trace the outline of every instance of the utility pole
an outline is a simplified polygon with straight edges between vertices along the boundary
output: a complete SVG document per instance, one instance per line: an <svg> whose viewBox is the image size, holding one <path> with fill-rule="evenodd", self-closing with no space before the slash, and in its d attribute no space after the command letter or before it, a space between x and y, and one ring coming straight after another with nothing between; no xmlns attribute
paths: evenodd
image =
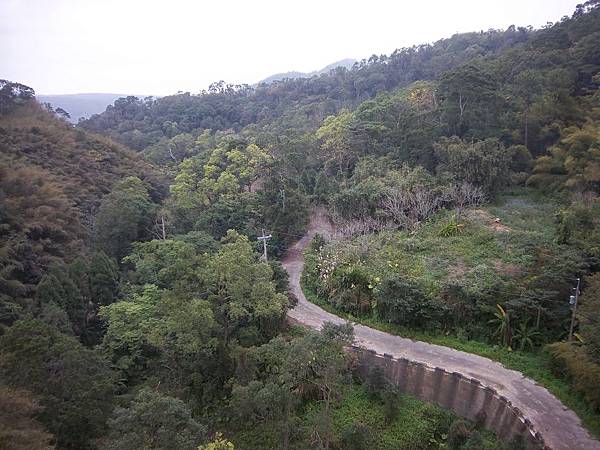
<svg viewBox="0 0 600 450"><path fill-rule="evenodd" d="M580 278L577 278L577 285L574 289L576 294L570 296L570 303L572 306L572 315L571 320L568 341L572 341L574 327L577 307L578 303L578 297L580 293Z"/></svg>
<svg viewBox="0 0 600 450"><path fill-rule="evenodd" d="M271 234L267 235L265 235L265 231L266 230L262 229L262 236L258 236L258 240L263 242L263 258L266 263L267 259L267 240L273 237L272 236Z"/></svg>

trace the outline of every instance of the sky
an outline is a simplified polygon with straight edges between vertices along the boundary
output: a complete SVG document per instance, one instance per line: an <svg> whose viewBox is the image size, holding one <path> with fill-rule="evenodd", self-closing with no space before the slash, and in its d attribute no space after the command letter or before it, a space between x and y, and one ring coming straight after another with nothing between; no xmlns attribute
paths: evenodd
<svg viewBox="0 0 600 450"><path fill-rule="evenodd" d="M59 94L97 92L144 95L166 95L180 91L199 92L215 81L252 84L273 74L295 70L309 72L345 58L364 59L373 54L388 54L397 48L432 42L459 32L504 28L511 25L539 27L571 14L580 0L372 0L366 1L338 0L219 0L0 0L0 78L22 83L34 88L38 94Z"/></svg>

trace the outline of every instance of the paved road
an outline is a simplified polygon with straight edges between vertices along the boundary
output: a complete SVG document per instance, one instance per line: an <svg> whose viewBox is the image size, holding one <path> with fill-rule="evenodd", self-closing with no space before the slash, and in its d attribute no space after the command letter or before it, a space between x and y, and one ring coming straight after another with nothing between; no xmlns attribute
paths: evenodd
<svg viewBox="0 0 600 450"><path fill-rule="evenodd" d="M546 445L555 450L600 450L600 442L592 438L587 430L583 428L578 417L547 390L519 372L507 369L503 365L486 358L445 347L399 337L361 325L355 325L356 344L365 348L423 363L433 367L440 367L449 372L458 372L466 376L478 379L485 386L492 387L512 402L543 436ZM300 287L300 279L304 265L302 252L317 232L327 237L331 235L331 226L323 210L316 210L312 217L307 234L288 251L283 260L283 265L289 274L290 288L298 299L298 305L287 313L289 317L305 325L319 329L324 322L344 323L344 320L307 301Z"/></svg>

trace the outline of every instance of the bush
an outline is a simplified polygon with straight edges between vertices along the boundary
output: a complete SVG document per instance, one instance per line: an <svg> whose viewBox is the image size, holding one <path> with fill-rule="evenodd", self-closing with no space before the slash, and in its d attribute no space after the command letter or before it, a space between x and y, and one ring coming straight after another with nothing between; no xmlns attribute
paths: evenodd
<svg viewBox="0 0 600 450"><path fill-rule="evenodd" d="M448 446L452 449L459 449L462 445L466 443L468 438L470 437L471 432L466 422L461 419L457 419L452 423L448 432L448 436L447 440Z"/></svg>
<svg viewBox="0 0 600 450"><path fill-rule="evenodd" d="M464 450L482 450L486 447L483 439L481 435L478 431L474 431L471 435L467 440L462 448Z"/></svg>
<svg viewBox="0 0 600 450"><path fill-rule="evenodd" d="M584 398L595 410L600 410L600 389L598 389L598 381L600 378L600 365L593 362L593 361L583 348L573 343L559 342L547 346L551 357L551 367L554 373L570 381L576 391L580 393Z"/></svg>
<svg viewBox="0 0 600 450"><path fill-rule="evenodd" d="M342 445L341 448L349 450L364 450L368 448L367 444L369 439L370 433L369 427L360 422L355 422L342 431L341 441Z"/></svg>
<svg viewBox="0 0 600 450"><path fill-rule="evenodd" d="M377 305L377 312L380 318L386 321L405 326L417 327L422 328L426 326L432 328L437 328L443 321L448 312L445 304L427 299L415 283L397 275L393 275L383 280L379 289L376 295Z"/></svg>
<svg viewBox="0 0 600 450"><path fill-rule="evenodd" d="M372 399L379 398L387 386L387 382L385 378L385 374L383 368L376 366L371 368L367 377L366 383L366 388L369 395Z"/></svg>
<svg viewBox="0 0 600 450"><path fill-rule="evenodd" d="M580 313L581 323L580 328L584 338L585 346L586 351L596 363L600 363L600 318L598 313L600 310L600 272L590 276L585 279L587 285L581 298L581 306Z"/></svg>
<svg viewBox="0 0 600 450"><path fill-rule="evenodd" d="M382 399L384 403L384 412L387 423L391 423L398 416L399 408L400 396L396 387L388 386L385 390L382 395Z"/></svg>
<svg viewBox="0 0 600 450"><path fill-rule="evenodd" d="M369 276L363 267L355 265L347 267L340 267L334 271L331 282L332 290L331 302L335 307L351 313L364 313L371 310L371 306L372 296L370 286Z"/></svg>

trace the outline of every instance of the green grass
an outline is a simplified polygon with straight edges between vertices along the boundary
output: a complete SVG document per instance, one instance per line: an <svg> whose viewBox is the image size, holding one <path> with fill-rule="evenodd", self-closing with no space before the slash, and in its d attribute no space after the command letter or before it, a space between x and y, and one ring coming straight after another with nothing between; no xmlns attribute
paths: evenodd
<svg viewBox="0 0 600 450"><path fill-rule="evenodd" d="M302 283L302 288L307 299L325 310L348 320L368 326L376 329L407 338L444 346L458 350L479 355L499 362L509 369L517 370L546 388L577 414L585 426L596 438L600 438L600 415L591 408L578 393L573 390L569 383L557 377L550 371L549 358L544 352L530 352L510 351L502 347L478 341L462 339L455 336L438 334L412 329L380 321L372 317L359 317L337 310Z"/></svg>
<svg viewBox="0 0 600 450"><path fill-rule="evenodd" d="M460 286L468 296L494 298L499 296L512 297L519 292L523 280L531 280L540 270L540 254L547 267L554 267L565 259L567 250L555 243L555 213L558 207L551 199L537 199L534 193L525 190L502 196L493 204L480 209L465 211L460 218L460 231L454 236L445 236L442 229L454 220L455 211L442 210L416 230L410 231L387 230L365 238L333 244L326 253L327 264L333 263L346 267L359 267L368 278L375 292L379 280L399 275L415 284L427 298L437 299L445 295L449 286ZM494 223L495 217L501 218L501 227Z"/></svg>
<svg viewBox="0 0 600 450"><path fill-rule="evenodd" d="M410 395L401 395L399 401L398 415L391 421L386 421L383 403L370 398L363 386L351 386L346 390L343 400L333 415L333 423L340 439L341 431L355 423L359 423L367 427L370 432L368 449L390 450L438 448L442 447L451 424L456 418L454 414L437 406L423 402ZM481 431L486 443L486 449L496 448L497 441L493 433Z"/></svg>
<svg viewBox="0 0 600 450"><path fill-rule="evenodd" d="M368 448L374 450L411 450L445 448L444 443L451 424L457 418L454 414L435 405L426 403L410 395L400 395L397 416L391 421L386 420L383 403L379 400L370 398L362 385L350 384L343 388L339 401L335 406L332 413L333 436L338 448L344 448L341 446L343 431L355 424L360 424L368 430ZM270 421L235 432L228 438L235 444L237 450L269 450L281 447L279 430ZM296 431L303 430L304 438L294 439L290 448L300 450L307 448L306 437L311 431L322 406L320 403L310 402L304 409L294 427ZM498 442L493 433L480 429L486 445L484 450L496 448Z"/></svg>

